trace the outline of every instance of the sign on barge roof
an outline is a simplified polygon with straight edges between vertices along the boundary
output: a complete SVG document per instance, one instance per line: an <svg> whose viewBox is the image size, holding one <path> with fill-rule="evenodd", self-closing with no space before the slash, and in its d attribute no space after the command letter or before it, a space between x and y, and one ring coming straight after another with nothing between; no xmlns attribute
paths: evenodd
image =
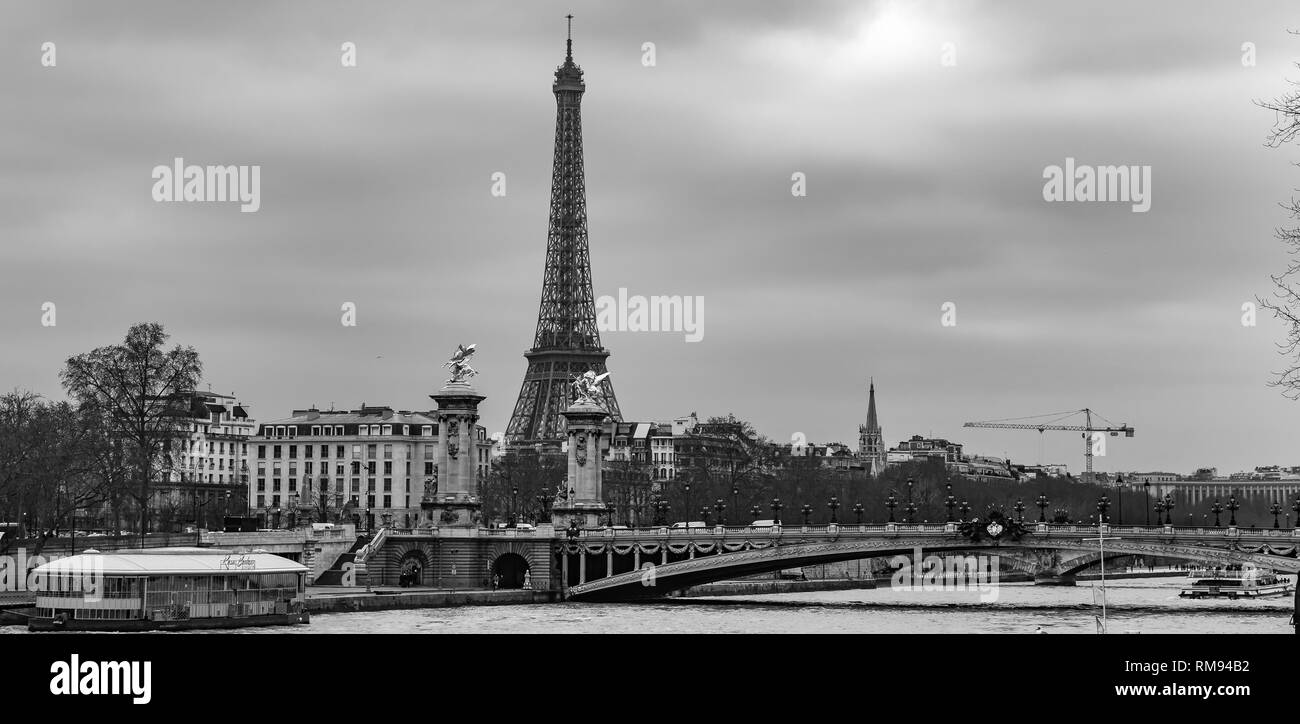
<svg viewBox="0 0 1300 724"><path fill-rule="evenodd" d="M41 565L35 570L46 575L79 574L90 571L103 575L135 576L180 575L199 575L297 573L306 573L307 567L288 559L271 553L242 553L225 550L202 548L160 548L156 549L126 550L101 553L92 550Z"/></svg>

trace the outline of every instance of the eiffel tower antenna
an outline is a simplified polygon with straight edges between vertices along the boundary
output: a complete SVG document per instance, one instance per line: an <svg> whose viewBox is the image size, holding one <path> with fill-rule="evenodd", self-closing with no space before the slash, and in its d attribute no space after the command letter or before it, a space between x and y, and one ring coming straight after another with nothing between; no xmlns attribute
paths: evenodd
<svg viewBox="0 0 1300 724"><path fill-rule="evenodd" d="M556 69L553 90L557 105L556 128L546 261L534 345L525 355L528 365L518 398L505 434L507 444L558 446L566 436L561 414L573 401L572 379L589 371L604 375L609 351L602 346L597 327L590 266L581 121L581 102L585 89L582 69L572 61L571 15L567 16L570 29L565 63ZM615 421L622 419L609 378L602 381L598 403Z"/></svg>
<svg viewBox="0 0 1300 724"><path fill-rule="evenodd" d="M571 13L565 16L568 22L568 34L567 45L566 60L571 62L572 58L572 20L574 16Z"/></svg>

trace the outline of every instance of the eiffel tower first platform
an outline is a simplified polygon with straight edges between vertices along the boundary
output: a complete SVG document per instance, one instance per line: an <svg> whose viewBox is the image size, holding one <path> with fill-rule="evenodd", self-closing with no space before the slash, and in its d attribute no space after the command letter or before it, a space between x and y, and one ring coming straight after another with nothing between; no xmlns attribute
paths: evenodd
<svg viewBox="0 0 1300 724"><path fill-rule="evenodd" d="M533 348L524 355L529 363L505 437L508 445L558 447L566 435L561 413L573 402L572 378L588 371L604 374L609 351L601 345L596 320L590 267L581 125L581 102L585 89L582 69L573 62L571 32L565 60L556 70L553 91L557 104L557 115L547 253L537 327ZM623 419L608 377L602 383L604 393L600 403L615 422Z"/></svg>

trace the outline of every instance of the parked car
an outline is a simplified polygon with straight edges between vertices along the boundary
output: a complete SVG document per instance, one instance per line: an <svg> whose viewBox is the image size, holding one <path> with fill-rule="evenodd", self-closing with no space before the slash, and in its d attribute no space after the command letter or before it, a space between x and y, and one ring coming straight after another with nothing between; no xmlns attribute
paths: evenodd
<svg viewBox="0 0 1300 724"><path fill-rule="evenodd" d="M771 527L775 525L775 520L771 519L759 519L761 520L756 520L751 523L751 527Z"/></svg>
<svg viewBox="0 0 1300 724"><path fill-rule="evenodd" d="M675 523L670 527L675 528L706 528L708 527L704 521L692 521L688 523L682 522Z"/></svg>

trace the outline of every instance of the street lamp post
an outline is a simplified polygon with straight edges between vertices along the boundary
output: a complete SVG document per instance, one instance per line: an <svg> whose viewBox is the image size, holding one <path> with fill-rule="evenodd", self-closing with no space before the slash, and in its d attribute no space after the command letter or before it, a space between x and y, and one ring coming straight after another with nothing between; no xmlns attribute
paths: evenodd
<svg viewBox="0 0 1300 724"><path fill-rule="evenodd" d="M1150 484L1149 480L1144 480L1143 485L1145 499L1149 502L1150 498L1149 487L1150 489ZM1150 523L1149 512L1147 509L1146 516L1146 520L1145 524L1149 527Z"/></svg>
<svg viewBox="0 0 1300 724"><path fill-rule="evenodd" d="M1279 528L1279 516L1283 508L1275 500L1268 511L1273 514L1274 518L1273 528L1275 529Z"/></svg>
<svg viewBox="0 0 1300 724"><path fill-rule="evenodd" d="M864 512L864 506L860 503L856 503L853 508L855 515L857 519L857 524L860 525L862 524L862 519Z"/></svg>
<svg viewBox="0 0 1300 724"><path fill-rule="evenodd" d="M704 523L705 527L708 527L709 518L710 518L710 510L706 507L701 509L700 513Z"/></svg>
<svg viewBox="0 0 1300 724"><path fill-rule="evenodd" d="M518 487L513 485L511 492L511 506L509 520L510 527L514 527L517 522L517 505Z"/></svg>
<svg viewBox="0 0 1300 724"><path fill-rule="evenodd" d="M1017 514L1017 521L1023 524L1023 512L1026 508L1022 500L1018 498L1016 503L1013 507Z"/></svg>
<svg viewBox="0 0 1300 724"><path fill-rule="evenodd" d="M1045 515L1045 509L1050 505L1049 500L1045 494L1040 494L1036 500L1035 505L1040 508L1040 522L1046 522Z"/></svg>
<svg viewBox="0 0 1300 724"><path fill-rule="evenodd" d="M907 481L908 497L908 503L907 507L908 513L907 524L913 524L913 515L916 509L913 500L914 479L909 477Z"/></svg>
<svg viewBox="0 0 1300 724"><path fill-rule="evenodd" d="M1222 505L1217 498L1216 498L1210 509L1215 516L1215 527L1221 527L1220 519L1220 515L1223 509Z"/></svg>
<svg viewBox="0 0 1300 724"><path fill-rule="evenodd" d="M715 502L714 506L718 519L718 525L725 527L726 523L724 515L724 512L727 506L720 497Z"/></svg>
<svg viewBox="0 0 1300 724"><path fill-rule="evenodd" d="M731 509L737 513L735 515L740 516L740 509L738 504L738 500L739 490L737 485L733 485L732 492L733 499L732 502Z"/></svg>
<svg viewBox="0 0 1300 724"><path fill-rule="evenodd" d="M803 524L806 528L809 524L809 519L812 512L812 508L810 504L806 504L802 506L801 512L803 516L804 520Z"/></svg>
<svg viewBox="0 0 1300 724"><path fill-rule="evenodd" d="M897 501L895 493L892 490L885 503L886 506L889 510L889 516L888 523L895 523L894 509L897 505Z"/></svg>
<svg viewBox="0 0 1300 724"><path fill-rule="evenodd" d="M951 483L946 483L946 493L945 506L947 509L947 522L953 522L953 509L956 504L956 499L952 492L952 487Z"/></svg>
<svg viewBox="0 0 1300 724"><path fill-rule="evenodd" d="M1107 513L1110 503L1109 497L1103 494L1099 498L1097 504L1099 515L1098 519L1099 523L1108 523Z"/></svg>
<svg viewBox="0 0 1300 724"><path fill-rule="evenodd" d="M1166 494L1164 501L1165 505L1164 506L1166 517L1165 521L1166 525L1172 525L1172 520L1170 516L1170 512L1175 506L1174 502L1170 495Z"/></svg>
<svg viewBox="0 0 1300 724"><path fill-rule="evenodd" d="M1164 502L1158 499L1152 506L1156 513L1157 523L1160 524L1161 517L1164 511Z"/></svg>
<svg viewBox="0 0 1300 724"><path fill-rule="evenodd" d="M966 499L963 499L959 507L960 512L961 510L963 521L971 509L971 507Z"/></svg>
<svg viewBox="0 0 1300 724"><path fill-rule="evenodd" d="M751 507L750 513L751 511L752 521L757 521L761 513L761 507L756 504Z"/></svg>
<svg viewBox="0 0 1300 724"><path fill-rule="evenodd" d="M1241 507L1237 500L1234 493L1230 496L1227 507L1230 513L1230 521L1229 525L1235 528L1237 524L1235 516L1236 511Z"/></svg>
<svg viewBox="0 0 1300 724"><path fill-rule="evenodd" d="M832 496L827 505L831 512L831 518L830 522L833 524L838 524L837 515L837 510L840 506L837 496Z"/></svg>
<svg viewBox="0 0 1300 724"><path fill-rule="evenodd" d="M1300 527L1300 496L1298 496L1291 506L1291 510L1295 512L1296 516L1297 526Z"/></svg>
<svg viewBox="0 0 1300 724"><path fill-rule="evenodd" d="M1117 474L1116 479L1116 486L1118 509L1118 523L1123 526L1123 509L1122 505L1123 499L1123 488L1124 482L1122 474Z"/></svg>
<svg viewBox="0 0 1300 724"><path fill-rule="evenodd" d="M779 526L781 525L780 515L780 510L784 507L779 497L773 497L771 504L771 508L773 512L773 517L774 525Z"/></svg>
<svg viewBox="0 0 1300 724"><path fill-rule="evenodd" d="M691 506L691 486L689 482L685 482L683 485L683 491L685 496L686 506L684 509L687 520L686 519L687 532L689 535L689 521Z"/></svg>

